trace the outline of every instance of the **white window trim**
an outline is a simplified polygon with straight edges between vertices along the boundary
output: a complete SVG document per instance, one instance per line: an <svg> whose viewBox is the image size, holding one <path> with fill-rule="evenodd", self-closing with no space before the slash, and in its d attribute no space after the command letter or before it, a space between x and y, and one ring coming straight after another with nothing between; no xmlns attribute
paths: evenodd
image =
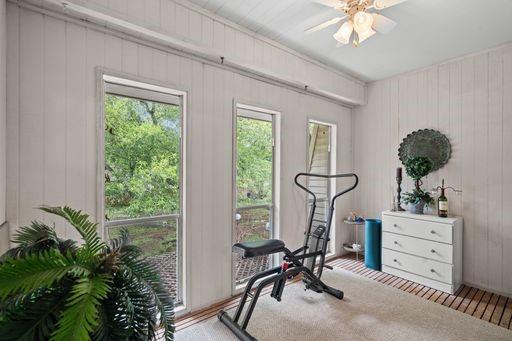
<svg viewBox="0 0 512 341"><path fill-rule="evenodd" d="M273 143L274 147L273 172L273 238L278 238L280 234L280 181L281 167L280 163L281 159L281 112L260 106L245 104L241 101L239 102L235 99L233 102L233 124L232 131L233 139L232 143L233 147L232 160L232 212L231 245L235 244L234 235L234 231L236 224L235 216L236 214L236 188L237 160L237 137L236 133L237 125L238 109L249 110L253 113L247 113L240 116L268 121L269 114L272 119L273 127ZM245 284L236 286L236 275L233 264L234 258L232 253L231 261L232 269L231 275L232 291L232 296L240 293L245 289ZM263 115L258 115L259 112Z"/></svg>
<svg viewBox="0 0 512 341"><path fill-rule="evenodd" d="M104 109L105 95L109 93L117 93L124 96L144 99L181 106L181 149L180 204L181 210L180 214L182 258L181 264L182 282L182 305L175 307L176 316L183 315L191 311L189 286L190 270L190 252L187 246L189 232L187 228L187 176L188 112L189 99L187 91L169 87L165 84L157 85L158 81L150 80L99 67L97 71L97 108L99 115L97 127L98 148L97 153L98 157L97 164L97 220L100 224L100 233L104 240L108 240L108 234L105 225L105 214L104 199L105 189L104 180L105 158L105 113ZM138 91L145 96L137 96ZM176 96L181 100L176 104Z"/></svg>

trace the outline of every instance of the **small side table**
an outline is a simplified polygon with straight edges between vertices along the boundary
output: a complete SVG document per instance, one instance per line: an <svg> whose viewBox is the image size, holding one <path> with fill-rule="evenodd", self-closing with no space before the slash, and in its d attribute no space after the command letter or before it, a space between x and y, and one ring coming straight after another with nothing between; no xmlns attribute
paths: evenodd
<svg viewBox="0 0 512 341"><path fill-rule="evenodd" d="M344 244L343 247L346 251L355 253L356 255L356 260L359 260L359 253L364 252L364 246L359 243L358 232L359 226L363 226L365 225L365 221L354 221L344 220L344 223L350 226L353 226L355 231L355 244L357 244L361 245L360 249L354 249L352 245L353 244Z"/></svg>

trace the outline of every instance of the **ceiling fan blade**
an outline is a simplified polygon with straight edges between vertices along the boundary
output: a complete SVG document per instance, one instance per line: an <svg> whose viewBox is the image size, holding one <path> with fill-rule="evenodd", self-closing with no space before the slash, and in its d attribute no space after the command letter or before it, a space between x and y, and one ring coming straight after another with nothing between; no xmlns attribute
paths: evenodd
<svg viewBox="0 0 512 341"><path fill-rule="evenodd" d="M311 0L314 2L328 7L337 8L343 8L346 6L346 2L342 0Z"/></svg>
<svg viewBox="0 0 512 341"><path fill-rule="evenodd" d="M321 30L330 26L338 23L346 17L337 17L332 19L318 25L314 26L310 28L305 31L307 33L312 33Z"/></svg>
<svg viewBox="0 0 512 341"><path fill-rule="evenodd" d="M380 10L394 6L407 1L408 0L375 0L373 4L373 6L376 10Z"/></svg>
<svg viewBox="0 0 512 341"><path fill-rule="evenodd" d="M386 34L393 30L397 25L398 24L394 21L382 15L376 13L372 13L373 19L373 23L372 27L378 32L384 34Z"/></svg>

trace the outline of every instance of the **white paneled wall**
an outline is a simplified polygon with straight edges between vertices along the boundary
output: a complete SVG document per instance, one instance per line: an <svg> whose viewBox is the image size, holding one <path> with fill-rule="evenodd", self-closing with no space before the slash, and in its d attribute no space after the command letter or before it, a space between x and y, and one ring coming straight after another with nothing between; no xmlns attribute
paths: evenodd
<svg viewBox="0 0 512 341"><path fill-rule="evenodd" d="M451 213L464 217L464 282L505 293L512 294L512 200L512 184L510 180L512 170L512 43L489 51L463 58L415 72L368 84L368 105L355 109L353 122L354 166L361 179L361 189L355 193L355 204L365 215L377 217L381 211L391 207L392 193L395 184L395 168L400 165L397 154L399 144L407 134L418 129L429 128L437 129L447 135L452 145L452 157L446 166L428 177L424 187L431 188L440 184L443 177L449 185L464 190L460 197L448 191ZM412 183L409 179L405 184L405 190L411 189Z"/></svg>
<svg viewBox="0 0 512 341"><path fill-rule="evenodd" d="M321 89L348 99L353 103L365 103L365 84L361 81L324 65L297 52L246 29L185 0L69 0L69 2L120 18L155 31L160 32L213 51L220 51L227 61L232 57L239 61L266 71L272 74L299 80L312 88ZM53 7L47 0L24 0L22 1Z"/></svg>
<svg viewBox="0 0 512 341"><path fill-rule="evenodd" d="M135 76L150 82L161 82L169 86L187 90L189 94L188 120L187 239L187 249L190 308L196 309L231 295L231 233L232 107L234 98L282 111L281 210L281 236L291 248L300 245L306 218L304 197L292 184L294 175L306 168L307 120L311 118L338 123L338 171L352 171L351 130L351 110L318 98L276 86L185 57L176 55L58 19L8 3L7 96L7 218L12 231L35 218L53 221L52 217L44 216L33 208L41 204L56 205L67 204L84 210L93 216L97 216L96 208L99 200L96 191L96 182L104 176L97 173L97 120L96 67L103 67ZM144 9L134 8L143 1L108 1L109 6L121 6L120 10L147 16L155 23L204 39L210 44L232 45L234 41L224 42L229 39L248 39L222 24L222 42L217 41L219 36L195 32L197 25L187 24L199 20L214 30L220 24L191 12L187 8L171 2L176 21L168 20L163 9L153 10L146 1ZM351 207L351 196L339 201L337 223ZM58 231L68 237L77 237L68 228L59 222Z"/></svg>

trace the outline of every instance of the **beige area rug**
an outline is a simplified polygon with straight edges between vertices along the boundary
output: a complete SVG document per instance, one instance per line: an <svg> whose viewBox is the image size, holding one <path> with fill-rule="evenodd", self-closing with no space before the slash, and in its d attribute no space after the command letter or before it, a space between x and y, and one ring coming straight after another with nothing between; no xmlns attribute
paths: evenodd
<svg viewBox="0 0 512 341"><path fill-rule="evenodd" d="M302 283L295 283L285 288L282 301L278 302L266 295L260 298L248 327L248 331L260 341L269 340L443 340L512 340L512 331L497 326L443 306L340 269L331 271L325 270L323 278L326 283L344 291L346 297L342 300L338 300L331 296L303 290ZM176 341L201 340L237 340L227 328L215 317L182 330L176 334ZM228 313L233 314L233 308Z"/></svg>

